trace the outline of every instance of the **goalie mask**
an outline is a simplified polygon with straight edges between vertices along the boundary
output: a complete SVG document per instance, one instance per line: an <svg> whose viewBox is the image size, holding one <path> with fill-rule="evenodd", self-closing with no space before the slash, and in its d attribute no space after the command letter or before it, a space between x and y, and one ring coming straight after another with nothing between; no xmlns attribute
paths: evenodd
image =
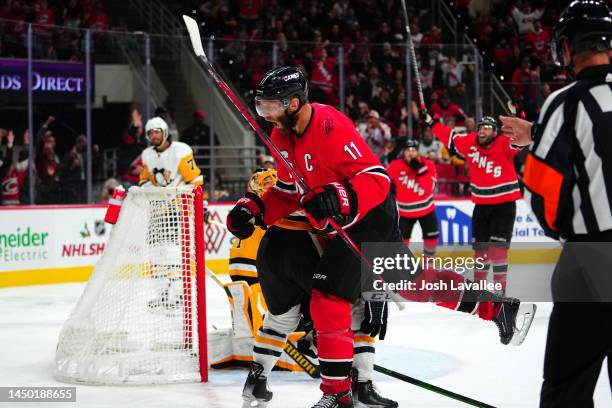
<svg viewBox="0 0 612 408"><path fill-rule="evenodd" d="M146 122L145 129L145 134L148 141L151 142L151 140L149 136L149 132L153 130L158 130L162 132L162 142L159 144L162 145L168 138L169 131L167 123L160 117L153 117Z"/></svg>
<svg viewBox="0 0 612 408"><path fill-rule="evenodd" d="M260 198L265 191L275 185L277 181L277 173L275 169L262 169L264 168L256 170L249 178L248 185L248 191L257 194Z"/></svg>

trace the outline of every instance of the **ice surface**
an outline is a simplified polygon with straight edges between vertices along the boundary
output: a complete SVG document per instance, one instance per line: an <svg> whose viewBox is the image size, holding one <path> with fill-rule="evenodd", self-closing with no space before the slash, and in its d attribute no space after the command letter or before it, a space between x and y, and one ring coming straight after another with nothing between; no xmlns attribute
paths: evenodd
<svg viewBox="0 0 612 408"><path fill-rule="evenodd" d="M541 382L543 355L550 304L541 303L528 337L520 348L500 345L495 324L428 304L409 304L402 313L392 306L387 339L377 343L376 360L378 364L498 407L537 407ZM59 331L83 289L85 284L61 284L0 289L0 386L65 386L52 377L52 365ZM199 407L239 407L246 370L210 371L210 383L125 387L77 386L77 403L54 403L52 407ZM269 380L274 396L270 408L310 407L320 396L317 382L300 373L284 373L274 372ZM375 381L384 395L399 401L401 407L463 407L467 405L375 372ZM224 293L210 280L207 284L209 330L230 326L229 310ZM595 394L596 407L612 407L606 370L602 371ZM45 404L22 403L14 404L0 403L0 406L39 407Z"/></svg>

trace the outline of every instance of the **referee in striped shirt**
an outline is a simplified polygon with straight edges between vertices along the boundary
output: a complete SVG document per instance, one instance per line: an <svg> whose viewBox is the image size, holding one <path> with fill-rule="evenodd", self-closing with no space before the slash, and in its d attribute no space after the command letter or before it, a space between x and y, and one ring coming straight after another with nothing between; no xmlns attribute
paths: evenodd
<svg viewBox="0 0 612 408"><path fill-rule="evenodd" d="M608 356L608 374L612 378L612 245L612 69L609 55L612 48L612 11L601 0L576 0L565 9L553 31L551 48L555 61L575 77L575 81L550 95L544 103L538 121L533 124L518 118L501 117L504 132L510 136L513 143L520 145L532 144L525 166L524 181L527 189L525 197L547 235L564 242L562 253L553 275L551 285L554 305L549 324L544 367L544 379L541 395L541 407L593 407L593 393L604 358Z"/></svg>

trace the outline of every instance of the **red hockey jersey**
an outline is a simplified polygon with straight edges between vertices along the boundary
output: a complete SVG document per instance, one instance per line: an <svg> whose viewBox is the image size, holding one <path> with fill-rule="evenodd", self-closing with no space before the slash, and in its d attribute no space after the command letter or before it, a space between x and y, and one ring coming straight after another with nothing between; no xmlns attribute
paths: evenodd
<svg viewBox="0 0 612 408"><path fill-rule="evenodd" d="M513 157L522 149L511 146L509 137L502 134L496 137L488 148L481 147L477 142L477 133L473 132L466 134L457 134L451 129L440 123L436 123L432 127L433 134L450 149L454 149L457 153L464 157L468 165L472 201L476 204L496 204L514 201L521 198L521 194L517 176L514 168Z"/></svg>
<svg viewBox="0 0 612 408"><path fill-rule="evenodd" d="M422 157L418 159L421 167L416 171L403 159L394 160L387 168L387 172L395 184L397 191L397 201L399 212L401 217L414 218L418 218L428 214L435 210L433 198L435 188L437 181L437 176L434 163L430 160Z"/></svg>
<svg viewBox="0 0 612 408"><path fill-rule="evenodd" d="M352 121L331 106L312 103L313 113L309 123L301 136L289 131L284 132L275 127L270 137L282 154L293 166L297 173L302 176L306 184L312 189L333 182L349 182L357 196L357 214L354 220L344 228L347 228L359 221L373 208L383 202L390 190L390 179L379 160L368 147L356 130ZM262 197L265 206L264 223L270 225L300 208L299 198L304 193L283 165L278 165L278 180L275 186L266 191Z"/></svg>

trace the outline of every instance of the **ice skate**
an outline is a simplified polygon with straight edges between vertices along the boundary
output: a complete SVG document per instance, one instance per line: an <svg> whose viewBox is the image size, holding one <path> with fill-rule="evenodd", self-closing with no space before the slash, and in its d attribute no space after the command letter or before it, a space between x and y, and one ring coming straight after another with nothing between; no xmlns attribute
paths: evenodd
<svg viewBox="0 0 612 408"><path fill-rule="evenodd" d="M499 312L493 319L498 328L501 343L505 345L510 344L517 346L523 342L528 332L534 317L537 308L535 304L528 303L521 305L520 300L513 298L505 298L501 304Z"/></svg>
<svg viewBox="0 0 612 408"><path fill-rule="evenodd" d="M323 394L322 398L311 408L351 408L356 407L354 406L351 391L350 389L342 393L336 394Z"/></svg>
<svg viewBox="0 0 612 408"><path fill-rule="evenodd" d="M398 403L380 395L378 390L371 380L359 382L358 379L358 370L353 367L352 374L352 393L354 406L358 408L398 408Z"/></svg>
<svg viewBox="0 0 612 408"><path fill-rule="evenodd" d="M272 399L273 393L267 388L267 378L261 376L263 370L263 366L256 362L252 362L250 370L246 380L242 395L244 402L242 406L244 408L254 407L265 408L270 400Z"/></svg>

